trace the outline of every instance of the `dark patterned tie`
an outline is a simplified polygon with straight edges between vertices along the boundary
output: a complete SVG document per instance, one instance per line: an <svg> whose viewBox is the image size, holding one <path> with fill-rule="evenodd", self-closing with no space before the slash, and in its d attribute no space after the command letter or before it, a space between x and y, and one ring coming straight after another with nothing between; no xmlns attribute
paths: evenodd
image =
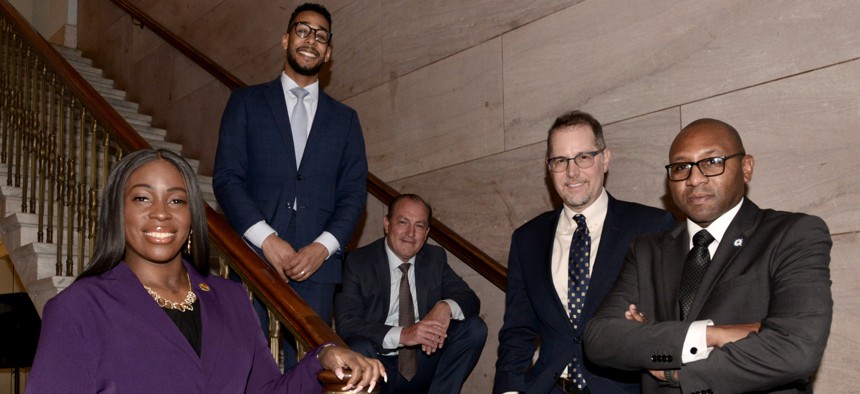
<svg viewBox="0 0 860 394"><path fill-rule="evenodd" d="M701 230L693 236L693 246L686 257L682 274L681 283L679 294L679 300L681 308L681 319L685 320L690 309L699 286L705 273L708 264L711 258L709 252L708 245L715 240L712 235L705 230Z"/></svg>
<svg viewBox="0 0 860 394"><path fill-rule="evenodd" d="M415 323L415 315L413 302L408 279L408 271L411 263L404 263L399 266L402 274L399 291L399 327L407 327ZM403 348L399 350L399 369L400 373L407 381L411 381L417 371L417 349L413 348Z"/></svg>
<svg viewBox="0 0 860 394"><path fill-rule="evenodd" d="M579 330L582 319L582 312L590 278L589 272L591 241L585 217L578 213L573 219L578 224L572 238L569 256L568 295L568 307L571 321L575 330ZM575 357L568 366L569 376L576 384L580 391L587 385L583 373L583 361Z"/></svg>

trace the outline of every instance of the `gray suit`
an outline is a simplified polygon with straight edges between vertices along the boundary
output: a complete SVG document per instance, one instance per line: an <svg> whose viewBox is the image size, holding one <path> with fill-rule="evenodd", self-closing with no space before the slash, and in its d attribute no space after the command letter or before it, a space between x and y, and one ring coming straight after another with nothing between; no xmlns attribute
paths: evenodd
<svg viewBox="0 0 860 394"><path fill-rule="evenodd" d="M618 281L588 325L586 332L586 351L592 361L598 364L633 370L651 370L680 369L678 375L683 392L741 393L746 392L811 392L809 378L819 365L829 334L832 315L829 269L831 239L826 225L820 218L803 214L761 209L746 199L723 237L700 286L686 321L680 321L678 290L685 257L689 249L686 222L667 232L645 236L634 243ZM714 349L707 359L682 365L682 346L687 331L692 321L710 319L717 325L761 322L760 332L742 340ZM676 388L666 387L644 373L643 393L678 392ZM632 302L651 321L646 324L625 320L624 313Z"/></svg>

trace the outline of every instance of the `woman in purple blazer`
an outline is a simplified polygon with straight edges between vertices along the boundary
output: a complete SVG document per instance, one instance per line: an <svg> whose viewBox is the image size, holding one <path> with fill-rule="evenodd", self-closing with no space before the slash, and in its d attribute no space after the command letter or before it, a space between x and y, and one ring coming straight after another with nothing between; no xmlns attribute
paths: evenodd
<svg viewBox="0 0 860 394"><path fill-rule="evenodd" d="M209 276L208 239L202 196L191 168L179 155L163 150L145 150L132 153L118 163L108 179L99 218L97 249L86 269L75 282L46 304L39 346L26 388L28 393L268 393L306 393L323 391L316 375L324 368L332 370L341 377L343 367L355 372L343 390L373 388L385 369L378 361L365 358L344 348L324 345L311 352L294 368L282 375L270 353L246 293L240 285L231 281ZM182 250L186 245L191 261L182 260Z"/></svg>

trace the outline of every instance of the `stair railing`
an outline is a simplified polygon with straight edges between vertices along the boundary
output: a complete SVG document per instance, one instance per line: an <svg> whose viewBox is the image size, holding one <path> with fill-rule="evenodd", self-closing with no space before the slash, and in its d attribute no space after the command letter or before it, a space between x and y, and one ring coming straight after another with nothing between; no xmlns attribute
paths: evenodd
<svg viewBox="0 0 860 394"><path fill-rule="evenodd" d="M36 216L37 242L56 246L56 276L74 276L78 275L93 251L101 193L112 165L126 153L151 147L94 88L5 0L0 0L0 112L0 161L7 166L6 184L21 189L21 213ZM220 261L225 262L242 278L246 286L264 301L273 315L294 333L299 345L307 349L329 342L346 345L290 287L284 285L275 272L232 230L223 217L207 205L206 212L210 236ZM338 392L343 383L328 370L318 375L327 392Z"/></svg>

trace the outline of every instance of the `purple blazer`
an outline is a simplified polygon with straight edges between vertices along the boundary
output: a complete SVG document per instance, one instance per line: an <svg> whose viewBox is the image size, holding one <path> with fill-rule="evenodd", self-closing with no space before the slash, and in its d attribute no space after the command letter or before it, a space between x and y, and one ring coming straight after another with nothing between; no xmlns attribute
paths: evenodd
<svg viewBox="0 0 860 394"><path fill-rule="evenodd" d="M281 374L270 352L246 292L239 284L213 276L203 278L186 262L192 286L198 297L202 323L202 348L200 358L176 326L147 293L138 279L124 262L101 276L80 279L48 302L44 310L40 340L35 360L26 387L26 393L292 393L319 393L323 390L316 376L323 368L315 357L319 349L309 353L297 366L285 374Z"/></svg>

